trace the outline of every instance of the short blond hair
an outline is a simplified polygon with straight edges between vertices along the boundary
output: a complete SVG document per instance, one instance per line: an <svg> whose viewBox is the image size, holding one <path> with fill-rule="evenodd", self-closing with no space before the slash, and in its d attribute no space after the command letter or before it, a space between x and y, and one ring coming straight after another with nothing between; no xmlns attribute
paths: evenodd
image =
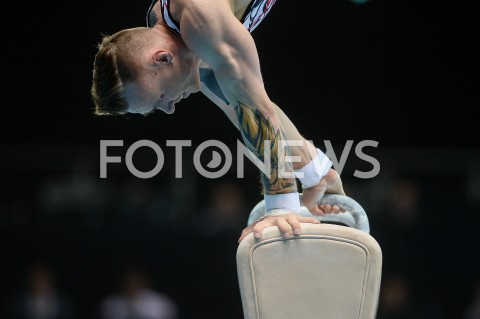
<svg viewBox="0 0 480 319"><path fill-rule="evenodd" d="M93 70L93 79L91 89L91 96L95 106L95 115L114 115L127 113L128 108L128 104L124 97L124 87L125 83L135 80L137 75L135 70L136 58L141 49L147 44L147 38L146 33L150 29L142 27L122 30L112 35L104 35L101 41L98 45L98 51L95 56Z"/></svg>

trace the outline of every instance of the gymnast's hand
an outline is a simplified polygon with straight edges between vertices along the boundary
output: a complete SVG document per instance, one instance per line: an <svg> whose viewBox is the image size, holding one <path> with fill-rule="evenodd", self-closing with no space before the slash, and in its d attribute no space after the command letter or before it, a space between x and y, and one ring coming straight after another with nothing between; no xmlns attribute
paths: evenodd
<svg viewBox="0 0 480 319"><path fill-rule="evenodd" d="M305 217L300 215L296 213L291 213L285 210L285 214L279 215L278 214L269 216L268 214L263 217L257 221L253 223L243 230L240 237L238 241L239 243L249 234L253 232L255 238L260 239L264 228L270 226L278 226L283 238L287 238L291 236L297 236L301 234L301 227L300 223L309 223L318 224L321 222L315 218Z"/></svg>
<svg viewBox="0 0 480 319"><path fill-rule="evenodd" d="M343 188L341 179L338 173L334 169L330 169L326 176L323 177L318 184L312 187L303 190L303 204L313 215L322 216L326 214L344 212L340 207L336 205L324 204L317 204L321 199L325 193L329 193L336 194L345 195Z"/></svg>

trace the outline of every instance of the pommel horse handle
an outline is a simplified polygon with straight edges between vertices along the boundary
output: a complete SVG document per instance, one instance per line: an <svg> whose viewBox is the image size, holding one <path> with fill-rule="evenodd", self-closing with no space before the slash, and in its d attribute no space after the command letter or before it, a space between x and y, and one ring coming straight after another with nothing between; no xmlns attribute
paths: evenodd
<svg viewBox="0 0 480 319"><path fill-rule="evenodd" d="M336 205L345 211L344 213L334 214L329 214L325 216L316 216L311 214L305 206L303 206L303 194L300 194L301 209L300 214L307 217L313 217L327 223L329 222L338 223L369 233L370 233L369 219L363 207L356 201L352 198L344 195L332 194L325 194L319 203L324 204ZM265 215L265 203L263 199L251 211L248 221L248 226Z"/></svg>

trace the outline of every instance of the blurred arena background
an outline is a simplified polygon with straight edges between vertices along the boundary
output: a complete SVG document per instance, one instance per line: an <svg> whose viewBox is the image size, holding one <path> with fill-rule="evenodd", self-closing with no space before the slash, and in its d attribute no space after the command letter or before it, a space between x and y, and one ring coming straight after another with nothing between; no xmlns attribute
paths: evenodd
<svg viewBox="0 0 480 319"><path fill-rule="evenodd" d="M107 0L95 3L58 2L4 3L2 66L2 106L0 152L0 235L1 259L0 318L96 319L119 318L124 298L137 296L159 315L137 314L139 318L204 319L243 319L235 265L237 242L251 208L261 199L257 168L246 162L244 179L237 179L235 155L232 169L222 178L208 179L195 172L192 162L193 149L207 139L221 140L236 154L237 132L220 110L199 93L180 103L174 116L157 113L145 118L138 116L94 117L89 94L93 59L100 36L143 24L149 1ZM329 140L339 158L347 141L375 140L379 146L363 150L381 163L380 173L370 180L353 177L355 170L367 171L372 168L350 151L342 175L347 193L363 205L370 218L371 232L383 248L384 264L378 319L406 318L465 319L480 318L480 154L477 119L472 112L478 105L478 36L474 28L476 18L470 4L458 2L408 1L308 1L300 4L279 0L260 27L254 31L267 91L303 133L325 151L324 142ZM193 146L184 150L183 179L175 178L173 151L166 152L165 167L152 179L138 179L127 170L124 158L127 147L140 139L152 140L166 150L166 140L192 140ZM124 147L112 148L111 155L122 156L122 164L109 164L107 179L100 179L99 140L124 140ZM157 159L150 149L139 149L133 158L138 169L150 170ZM25 309L39 309L31 314Z"/></svg>

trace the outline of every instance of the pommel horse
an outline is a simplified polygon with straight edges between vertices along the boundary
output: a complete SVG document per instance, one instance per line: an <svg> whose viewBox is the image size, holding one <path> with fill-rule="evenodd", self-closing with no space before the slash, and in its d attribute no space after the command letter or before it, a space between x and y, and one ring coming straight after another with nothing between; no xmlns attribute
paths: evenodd
<svg viewBox="0 0 480 319"><path fill-rule="evenodd" d="M301 223L303 234L285 239L281 235L277 227L268 227L264 229L261 239L255 239L251 233L243 239L237 250L237 271L244 315L244 319L281 319L285 318L306 319L375 319L377 311L381 281L382 251L377 241L371 236L368 217L361 205L349 196L326 194L320 202L337 205L346 212L336 214L329 214L325 216L313 216L302 203L301 215L318 218L322 224ZM252 210L248 220L248 225L265 215L265 204L262 199Z"/></svg>

